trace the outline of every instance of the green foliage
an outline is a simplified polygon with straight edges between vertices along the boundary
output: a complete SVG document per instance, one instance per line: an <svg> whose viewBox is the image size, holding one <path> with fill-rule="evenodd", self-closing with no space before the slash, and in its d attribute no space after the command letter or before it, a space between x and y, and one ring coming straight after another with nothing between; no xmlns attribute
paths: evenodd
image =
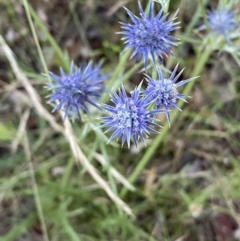
<svg viewBox="0 0 240 241"><path fill-rule="evenodd" d="M174 51L176 59L166 59L166 67L171 68L178 60L181 66L186 66L185 76L194 76L201 75L199 81L189 83L183 90L184 94L193 96L188 107L182 112L173 112L170 129L166 120L162 121L163 128L160 134L150 141L147 147L140 147L137 153L135 149L127 150L115 142L105 145L109 136L97 128L101 122L93 116L83 116L84 126L77 122L73 124L74 132L78 139L78 143L88 160L107 181L114 193L130 206L136 216L135 220L129 217L111 201L105 192L93 180L84 168L76 162L65 138L52 130L51 126L32 109L30 115L33 124L29 121L19 143L16 153L11 153L11 146L19 127L20 118L18 114L10 113L14 121L0 122L0 200L1 214L0 241L7 241L25 239L38 240L107 241L105 240L136 241L176 240L183 236L200 240L195 226L213 218L212 212L223 213L235 218L239 215L236 207L239 203L240 192L239 181L240 172L239 115L240 100L239 89L240 63L238 50L226 45L220 40L216 43L213 38L204 43L201 35L196 29L197 23L204 18L204 12L209 0L195 1L196 10L188 23L184 23L181 29L176 33L182 43ZM22 36L22 46L30 51L35 51L34 61L41 62L39 74L25 57L16 55L24 74L30 79L33 86L41 93L44 80L40 72L46 72L55 65L60 65L67 71L69 67L70 58L61 44L63 40L55 33L51 33L49 26L40 18L37 10L28 1L23 0L24 9L28 14L24 27L28 33ZM101 48L91 52L90 56L100 59L103 54L106 59L105 72L112 68L112 75L107 84L107 91L118 88L123 82L130 90L136 81L141 82L142 76L137 76L143 66L142 62L134 64L129 60L130 50L120 54L120 42L111 43L109 36L102 36L106 38ZM73 19L76 25L74 29L79 35L85 45L90 45L84 32L82 22L78 18L76 4L86 8L87 1L70 1L70 5L63 18ZM6 18L10 19L12 28L21 28L16 20L18 15L14 6L19 1L13 0L9 2L5 0L0 2L7 10ZM136 191L132 192L122 185L110 171L113 167L124 176L136 187ZM213 75L222 71L228 76L222 82L212 82ZM175 11L180 6L174 1L159 1ZM21 53L20 47L9 44L14 52ZM48 48L53 55L47 59L43 52ZM102 103L108 103L109 96L107 92L102 98ZM223 63L223 67L211 72L219 61ZM12 69L7 69L6 76L12 76ZM105 164L99 164L98 157L105 159ZM10 80L14 90L17 82ZM29 158L26 140L28 140L30 153ZM116 31L110 23L110 31ZM190 45L191 53L185 53ZM48 107L42 98L43 107ZM56 119L60 123L60 117L56 115ZM180 1L182 8L185 0ZM178 106L182 107L184 103L180 102ZM231 98L223 100L222 96ZM120 19L126 16L117 15ZM228 4L223 0L220 4ZM240 40L236 38L236 45ZM9 95L12 91L6 91ZM225 55L226 59L221 60ZM222 77L221 73L217 77ZM112 58L115 62L111 63Z"/></svg>
<svg viewBox="0 0 240 241"><path fill-rule="evenodd" d="M4 123L0 122L0 141L9 141L13 139L16 133L16 130L14 126L10 123Z"/></svg>

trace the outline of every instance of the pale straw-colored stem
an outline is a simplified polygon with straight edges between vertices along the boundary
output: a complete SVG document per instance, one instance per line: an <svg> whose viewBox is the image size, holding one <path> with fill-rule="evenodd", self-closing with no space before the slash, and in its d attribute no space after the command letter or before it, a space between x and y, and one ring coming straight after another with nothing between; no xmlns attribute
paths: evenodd
<svg viewBox="0 0 240 241"><path fill-rule="evenodd" d="M7 58L16 77L26 90L28 94L34 108L39 116L49 122L49 123L54 130L61 133L66 138L69 143L72 152L77 162L79 162L88 172L92 177L101 187L107 194L112 201L129 215L133 217L134 216L130 207L117 196L112 190L109 186L107 182L101 177L95 167L89 162L77 143L77 140L74 134L71 124L67 118L64 122L64 127L57 123L55 119L43 106L40 101L40 97L36 91L32 86L27 78L23 73L19 67L14 57L13 53L0 34L0 45ZM63 113L60 114L63 116Z"/></svg>

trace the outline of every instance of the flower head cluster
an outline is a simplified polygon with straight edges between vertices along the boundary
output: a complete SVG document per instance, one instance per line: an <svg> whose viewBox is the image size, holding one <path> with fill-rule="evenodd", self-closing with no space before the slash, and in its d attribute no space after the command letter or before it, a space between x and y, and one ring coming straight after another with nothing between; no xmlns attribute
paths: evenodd
<svg viewBox="0 0 240 241"><path fill-rule="evenodd" d="M54 91L50 96L49 102L57 103L53 111L57 110L64 109L65 113L64 119L70 112L74 120L76 113L81 121L81 116L80 112L82 110L89 114L88 103L98 108L96 102L99 98L104 90L104 81L109 76L101 74L101 65L95 65L91 62L79 68L76 68L72 62L71 67L70 74L66 74L61 68L61 76L58 76L50 72L50 76L53 81L53 83L48 84L47 88Z"/></svg>
<svg viewBox="0 0 240 241"><path fill-rule="evenodd" d="M144 143L144 138L146 138L148 133L159 133L154 129L161 127L155 123L154 115L157 113L162 112L161 110L148 110L149 102L144 98L140 97L140 84L135 90L131 92L131 96L128 97L124 88L120 89L119 93L113 92L113 95L111 96L111 100L115 106L103 105L103 108L107 110L111 115L102 118L104 124L100 127L106 127L108 128L106 132L113 131L113 133L110 138L109 141L115 138L119 139L120 137L122 140L122 146L126 141L129 148L131 137L137 147L137 142L140 138Z"/></svg>
<svg viewBox="0 0 240 241"><path fill-rule="evenodd" d="M150 102L154 103L157 109L161 108L165 108L166 113L169 123L170 121L170 115L169 111L172 109L179 108L177 105L177 100L180 99L185 101L185 97L187 96L178 92L177 88L183 85L196 78L198 77L196 77L190 78L176 83L183 71L182 69L179 74L175 75L177 70L178 66L177 64L171 75L168 79L165 79L161 70L162 69L158 69L158 79L156 80L146 75L147 79L148 85L145 91L146 97Z"/></svg>
<svg viewBox="0 0 240 241"><path fill-rule="evenodd" d="M150 14L146 15L143 10L140 2L138 2L139 6L140 14L141 18L136 16L129 10L125 8L133 23L134 24L121 23L124 30L119 33L124 35L123 40L125 40L126 45L125 49L130 48L134 48L131 58L135 56L135 60L138 61L142 56L146 67L149 55L150 55L155 63L155 57L156 55L161 62L164 56L172 55L171 47L176 46L177 44L177 39L171 35L173 31L177 29L177 23L174 22L175 18L168 21L166 21L168 14L164 15L163 13L163 9L154 17L154 4L152 0L151 0L149 13Z"/></svg>
<svg viewBox="0 0 240 241"><path fill-rule="evenodd" d="M235 18L235 12L233 11L231 11L226 8L227 9L223 9L213 10L210 12L209 13L207 17L208 21L209 28L211 29L212 33L214 33L218 36L222 35L225 39L225 40L229 42L228 34L234 30L237 26L238 25L234 18Z"/></svg>

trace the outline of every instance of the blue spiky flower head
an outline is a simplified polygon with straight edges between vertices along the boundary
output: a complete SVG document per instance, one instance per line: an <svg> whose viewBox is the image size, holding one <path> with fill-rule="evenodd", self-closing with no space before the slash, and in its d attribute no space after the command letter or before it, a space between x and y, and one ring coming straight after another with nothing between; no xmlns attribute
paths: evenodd
<svg viewBox="0 0 240 241"><path fill-rule="evenodd" d="M210 28L212 32L210 33L214 33L218 36L222 35L228 43L229 41L229 36L228 38L229 33L233 32L234 30L238 25L236 21L235 20L235 12L230 10L227 8L220 8L222 9L218 9L210 11L207 16L209 28Z"/></svg>
<svg viewBox="0 0 240 241"><path fill-rule="evenodd" d="M89 114L88 103L98 108L97 101L103 92L104 90L104 81L109 76L102 74L101 69L101 64L95 65L90 61L88 64L78 68L77 69L72 62L70 70L70 74L67 74L60 68L61 76L58 76L50 72L49 75L53 81L53 83L48 84L47 87L49 90L53 90L53 93L49 95L50 99L49 102L52 103L58 102L53 110L53 111L57 110L64 109L65 112L64 119L68 116L69 112L71 115L73 120L74 120L76 113L81 121L81 110L82 110Z"/></svg>
<svg viewBox="0 0 240 241"><path fill-rule="evenodd" d="M144 61L145 69L147 65L148 57L151 56L155 64L155 55L161 62L164 56L172 55L171 48L177 45L177 38L172 36L172 32L178 28L177 25L178 23L174 22L176 18L166 21L168 14L164 15L163 13L163 9L154 17L154 4L152 0L151 0L149 13L147 16L144 12L140 2L138 2L140 13L140 18L134 15L131 11L126 8L125 9L132 20L133 24L121 23L124 30L118 33L125 35L122 39L124 39L126 44L125 49L134 48L131 58L135 56L135 60L138 61L142 56Z"/></svg>
<svg viewBox="0 0 240 241"><path fill-rule="evenodd" d="M146 74L146 79L148 83L148 85L145 91L146 98L151 101L157 109L161 108L165 108L166 114L168 120L170 124L170 113L169 111L173 109L177 109L181 110L177 105L177 100L180 99L184 101L187 96L178 92L177 88L183 85L196 78L198 77L196 77L190 78L176 83L183 71L182 69L179 74L175 75L177 70L178 66L177 64L176 66L171 74L169 78L164 78L164 76L160 68L157 68L158 72L158 79L156 80L147 75Z"/></svg>
<svg viewBox="0 0 240 241"><path fill-rule="evenodd" d="M131 92L131 96L128 97L124 88L120 89L117 94L114 90L111 99L114 105L112 106L106 104L102 106L110 115L102 118L103 122L102 128L108 128L106 132L112 131L113 133L109 139L109 143L113 138L122 139L122 146L126 141L129 149L130 143L131 137L133 140L136 147L139 139L144 143L144 138L148 137L147 135L151 133L159 133L154 129L158 129L161 127L155 123L154 115L160 112L164 112L160 110L148 110L149 102L144 98L140 97L140 93L141 83L135 90Z"/></svg>

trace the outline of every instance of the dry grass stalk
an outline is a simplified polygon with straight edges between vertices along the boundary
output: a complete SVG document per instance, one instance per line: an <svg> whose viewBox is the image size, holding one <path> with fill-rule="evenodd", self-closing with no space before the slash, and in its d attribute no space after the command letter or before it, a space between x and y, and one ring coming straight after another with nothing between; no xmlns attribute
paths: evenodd
<svg viewBox="0 0 240 241"><path fill-rule="evenodd" d="M0 44L6 56L17 79L19 80L26 90L31 100L33 105L37 112L39 116L49 122L49 123L54 130L63 134L68 141L70 145L73 154L76 160L84 166L88 172L92 177L101 187L105 191L112 201L129 215L133 217L134 216L130 207L117 196L111 189L108 184L99 174L95 167L88 161L86 157L77 144L77 140L73 132L71 124L67 118L64 123L64 127L63 127L55 121L55 119L43 106L40 101L40 97L36 91L32 86L29 81L20 69L14 57L13 53L0 34Z"/></svg>

